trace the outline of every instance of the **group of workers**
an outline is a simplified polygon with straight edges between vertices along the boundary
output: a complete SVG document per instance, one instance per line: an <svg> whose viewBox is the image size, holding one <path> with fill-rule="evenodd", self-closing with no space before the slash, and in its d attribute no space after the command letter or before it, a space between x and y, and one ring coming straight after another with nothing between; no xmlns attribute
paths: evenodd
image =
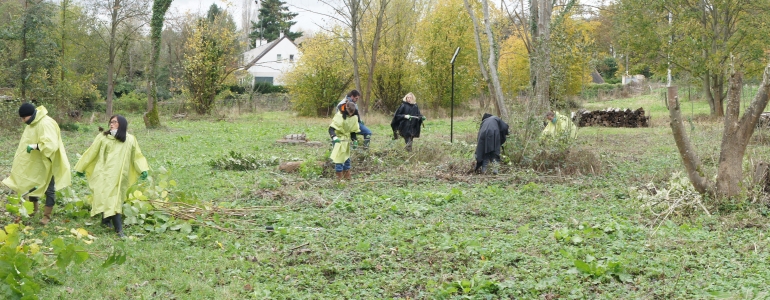
<svg viewBox="0 0 770 300"><path fill-rule="evenodd" d="M102 224L113 228L120 237L124 237L122 222L122 207L127 195L127 189L139 180L147 179L149 167L134 136L127 133L128 123L123 116L115 115L109 118L108 130L98 134L91 145L82 155L74 169L77 176L85 177L92 191L91 216L102 214ZM38 214L39 199L45 195L45 204L41 224L49 224L55 201L55 192L71 185L71 170L57 122L49 116L45 106L36 107L30 103L23 103L19 109L19 116L26 125L13 160L10 176L1 182L19 194L28 194L34 208L30 215ZM333 146L330 158L335 163L336 180L351 180L351 150L358 147L357 135L363 135L363 146L366 150L370 144L372 133L363 123L357 105L360 93L353 89L339 104L328 130ZM501 148L509 134L509 126L499 117L484 113L479 130L475 155L477 172L486 173L491 163L493 172L497 174L497 165L500 160ZM408 93L394 114L390 124L393 131L393 139L404 138L406 151L411 151L414 139L420 137L421 127L426 118L421 114L414 94ZM565 134L575 139L577 131L570 118L550 110L545 116L547 124L543 132L543 137Z"/></svg>
<svg viewBox="0 0 770 300"><path fill-rule="evenodd" d="M352 90L337 106L337 111L328 130L332 140L333 148L330 157L335 165L336 180L351 180L351 149L356 149L358 145L357 137L358 133L364 136L364 149L368 149L371 139L372 131L365 127L358 110L357 104L360 94L357 90ZM475 172L486 173L490 164L495 165L491 168L493 173L498 174L497 165L500 161L501 149L509 133L509 125L498 117L485 113L482 117L482 121L479 129L475 154L476 163ZM403 98L400 106L394 114L390 124L393 131L393 139L404 138L406 151L412 151L414 138L419 138L421 126L427 118L421 114L417 105L415 95L410 92ZM572 139L576 138L577 128L570 118L553 111L548 111L545 115L546 125L540 139L545 139L565 135Z"/></svg>
<svg viewBox="0 0 770 300"><path fill-rule="evenodd" d="M102 224L108 227L113 227L118 236L124 237L122 217L122 207L127 195L127 189L140 179L145 180L148 176L149 166L139 147L135 137L127 133L128 123L124 116L116 115L109 118L108 130L98 134L89 148L84 152L74 168L77 176L86 178L92 191L91 216L102 214ZM45 205L41 222L45 226L50 222L55 200L56 192L71 185L71 169L61 137L60 129L56 121L48 115L47 109L43 106L36 107L30 103L23 103L19 109L19 116L26 125L14 156L10 176L1 182L19 194L27 194L34 207L31 216L37 214L39 209L39 199L45 195Z"/></svg>

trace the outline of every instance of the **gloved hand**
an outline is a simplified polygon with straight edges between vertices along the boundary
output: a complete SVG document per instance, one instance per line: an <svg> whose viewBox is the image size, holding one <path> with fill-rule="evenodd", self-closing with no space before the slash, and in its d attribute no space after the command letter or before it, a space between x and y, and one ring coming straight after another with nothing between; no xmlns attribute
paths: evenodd
<svg viewBox="0 0 770 300"><path fill-rule="evenodd" d="M358 141L356 140L355 139L352 143L352 149L357 149L358 145Z"/></svg>
<svg viewBox="0 0 770 300"><path fill-rule="evenodd" d="M403 116L408 120L411 118L411 117L412 116L408 115Z"/></svg>
<svg viewBox="0 0 770 300"><path fill-rule="evenodd" d="M148 176L148 172L147 171L143 171L140 176L141 181L142 180L146 180Z"/></svg>
<svg viewBox="0 0 770 300"><path fill-rule="evenodd" d="M425 121L426 119L426 117L424 116L422 116L420 117L422 121Z"/></svg>
<svg viewBox="0 0 770 300"><path fill-rule="evenodd" d="M85 173L76 171L76 176L79 177L85 177Z"/></svg>
<svg viewBox="0 0 770 300"><path fill-rule="evenodd" d="M30 144L29 146L28 144L26 151L27 153L31 153L32 150L38 150L38 144Z"/></svg>
<svg viewBox="0 0 770 300"><path fill-rule="evenodd" d="M340 142L340 139L336 136L335 135L332 139L332 141L333 145Z"/></svg>

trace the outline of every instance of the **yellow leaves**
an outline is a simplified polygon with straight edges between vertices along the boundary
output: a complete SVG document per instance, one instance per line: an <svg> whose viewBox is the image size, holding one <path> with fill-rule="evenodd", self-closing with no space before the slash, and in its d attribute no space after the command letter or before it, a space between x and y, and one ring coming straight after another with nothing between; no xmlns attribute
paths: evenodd
<svg viewBox="0 0 770 300"><path fill-rule="evenodd" d="M82 228L72 228L71 230L70 228L70 233L80 240L87 244L91 244L95 238L94 236L90 235L88 231ZM88 239L83 239L84 237Z"/></svg>
<svg viewBox="0 0 770 300"><path fill-rule="evenodd" d="M10 224L4 227L6 233L10 235L18 231L19 225L14 223L15 224Z"/></svg>

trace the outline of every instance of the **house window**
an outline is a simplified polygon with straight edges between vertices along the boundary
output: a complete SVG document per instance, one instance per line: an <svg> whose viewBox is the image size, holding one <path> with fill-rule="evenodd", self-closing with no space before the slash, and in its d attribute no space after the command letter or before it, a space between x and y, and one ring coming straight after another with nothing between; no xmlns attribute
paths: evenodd
<svg viewBox="0 0 770 300"><path fill-rule="evenodd" d="M254 82L257 83L268 83L273 84L273 77L254 77Z"/></svg>
<svg viewBox="0 0 770 300"><path fill-rule="evenodd" d="M290 62L294 62L294 55L292 54L289 55L289 60Z"/></svg>
<svg viewBox="0 0 770 300"><path fill-rule="evenodd" d="M277 54L277 61L280 62L281 60L281 54Z"/></svg>

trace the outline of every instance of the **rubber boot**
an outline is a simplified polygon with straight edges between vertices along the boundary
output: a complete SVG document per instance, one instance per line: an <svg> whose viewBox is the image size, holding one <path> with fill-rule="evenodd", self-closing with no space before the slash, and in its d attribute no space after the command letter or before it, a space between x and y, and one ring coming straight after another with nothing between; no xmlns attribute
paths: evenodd
<svg viewBox="0 0 770 300"><path fill-rule="evenodd" d="M125 238L125 234L124 234L122 225L124 224L122 222L122 218L121 214L117 214L111 217L114 227L116 232L120 238Z"/></svg>
<svg viewBox="0 0 770 300"><path fill-rule="evenodd" d="M408 152L411 152L412 150L413 138L409 137L411 138L405 138L406 142L405 150Z"/></svg>
<svg viewBox="0 0 770 300"><path fill-rule="evenodd" d="M352 177L351 172L351 170L349 169L344 171L343 170L344 178L344 179L350 181Z"/></svg>
<svg viewBox="0 0 770 300"><path fill-rule="evenodd" d="M53 206L45 206L44 208L43 217L40 222L42 223L40 224L46 225L50 222L51 218L50 217L52 213Z"/></svg>
<svg viewBox="0 0 770 300"><path fill-rule="evenodd" d="M371 137L371 135L365 135L364 138L363 144L363 148L364 150L368 150L369 148Z"/></svg>
<svg viewBox="0 0 770 300"><path fill-rule="evenodd" d="M101 225L107 227L112 228L112 216L108 217L103 217L102 222L101 220Z"/></svg>
<svg viewBox="0 0 770 300"><path fill-rule="evenodd" d="M338 181L342 181L343 179L343 175L344 171L339 171L341 172L336 172L336 180Z"/></svg>
<svg viewBox="0 0 770 300"><path fill-rule="evenodd" d="M29 197L29 201L33 203L34 208L32 213L29 214L29 216L33 216L38 212L39 208L39 198L35 197Z"/></svg>

